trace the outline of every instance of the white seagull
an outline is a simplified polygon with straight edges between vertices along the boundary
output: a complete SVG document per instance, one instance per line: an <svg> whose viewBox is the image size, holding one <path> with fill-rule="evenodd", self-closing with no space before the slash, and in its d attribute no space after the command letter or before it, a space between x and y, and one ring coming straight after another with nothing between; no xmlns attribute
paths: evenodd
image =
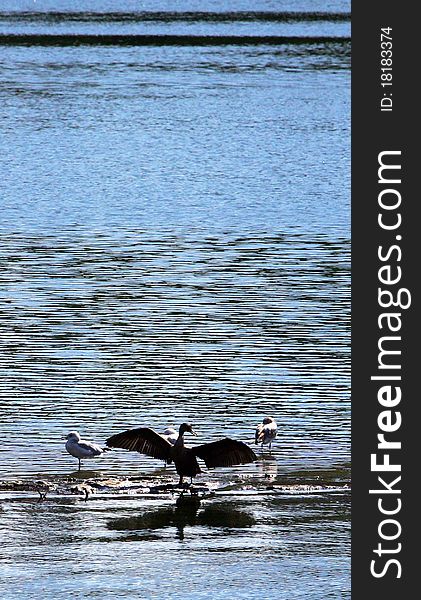
<svg viewBox="0 0 421 600"><path fill-rule="evenodd" d="M160 436L167 441L173 446L177 440L178 438L178 433L175 429L171 427L167 427L164 431ZM164 464L165 469L167 464L165 461Z"/></svg>
<svg viewBox="0 0 421 600"><path fill-rule="evenodd" d="M271 417L264 417L262 423L256 426L255 433L255 443L257 444L261 443L263 449L263 445L269 444L269 450L271 450L271 445L273 441L277 434L277 425L275 420Z"/></svg>
<svg viewBox="0 0 421 600"><path fill-rule="evenodd" d="M169 427L164 430L165 431L161 434L161 438L162 437L168 441L171 445L174 445L177 440L178 436L178 433L175 428Z"/></svg>
<svg viewBox="0 0 421 600"><path fill-rule="evenodd" d="M102 455L109 448L102 448L96 444L88 441L82 440L80 435L77 431L73 431L67 434L65 447L68 453L77 458L79 462L79 466L78 470L80 471L81 467L81 459L92 458Z"/></svg>

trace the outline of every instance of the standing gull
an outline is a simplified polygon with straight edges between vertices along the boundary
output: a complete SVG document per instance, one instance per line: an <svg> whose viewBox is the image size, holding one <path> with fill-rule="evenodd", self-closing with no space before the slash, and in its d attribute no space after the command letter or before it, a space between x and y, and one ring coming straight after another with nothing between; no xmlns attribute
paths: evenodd
<svg viewBox="0 0 421 600"><path fill-rule="evenodd" d="M228 438L190 448L184 446L184 436L186 432L196 435L189 423L182 423L179 429L178 437L174 445L150 428L140 428L128 430L110 437L106 442L107 446L121 448L145 454L151 457L163 460L169 464L173 461L179 477L179 486L183 485L183 477L188 475L191 479L202 472L196 458L202 458L208 468L217 467L226 467L250 463L258 459L255 454L245 443Z"/></svg>
<svg viewBox="0 0 421 600"><path fill-rule="evenodd" d="M160 434L163 438L167 440L171 445L174 445L177 440L178 436L176 429L175 429L171 427L167 427L162 434Z"/></svg>
<svg viewBox="0 0 421 600"><path fill-rule="evenodd" d="M269 445L269 450L271 450L271 445L273 441L277 434L277 425L275 420L271 417L264 417L262 423L256 426L255 433L255 443L257 444L261 443L263 449L263 445Z"/></svg>
<svg viewBox="0 0 421 600"><path fill-rule="evenodd" d="M96 444L88 441L82 440L80 435L77 431L73 431L67 434L65 447L68 453L77 458L78 458L79 464L78 470L80 471L81 467L81 459L92 458L102 455L104 452L109 450L109 448L102 448Z"/></svg>
<svg viewBox="0 0 421 600"><path fill-rule="evenodd" d="M160 434L162 438L169 442L173 446L177 440L178 436L177 432L174 428L170 427L167 427L162 434ZM164 461L164 467L166 467L167 463L168 462Z"/></svg>

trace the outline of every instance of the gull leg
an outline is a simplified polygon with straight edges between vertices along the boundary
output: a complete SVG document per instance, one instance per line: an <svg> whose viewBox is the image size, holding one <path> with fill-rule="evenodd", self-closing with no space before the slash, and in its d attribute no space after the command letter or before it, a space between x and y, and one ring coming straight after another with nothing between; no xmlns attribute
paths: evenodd
<svg viewBox="0 0 421 600"><path fill-rule="evenodd" d="M78 458L79 463L78 464L78 471L82 470L81 469L81 460L82 459Z"/></svg>

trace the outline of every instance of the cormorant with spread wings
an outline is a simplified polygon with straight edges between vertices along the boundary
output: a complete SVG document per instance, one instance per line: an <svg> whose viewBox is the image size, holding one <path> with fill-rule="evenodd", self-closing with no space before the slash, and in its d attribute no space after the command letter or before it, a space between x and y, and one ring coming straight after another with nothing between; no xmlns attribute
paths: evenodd
<svg viewBox="0 0 421 600"><path fill-rule="evenodd" d="M173 445L152 429L143 427L128 430L110 437L106 442L107 446L121 448L141 453L154 458L163 460L169 464L173 462L180 478L179 485L183 485L183 477L188 476L192 479L201 472L197 457L203 460L208 468L219 467L227 467L250 463L258 459L251 448L242 442L228 438L190 448L184 446L184 433L188 432L197 436L189 423L182 423L179 429L179 436Z"/></svg>

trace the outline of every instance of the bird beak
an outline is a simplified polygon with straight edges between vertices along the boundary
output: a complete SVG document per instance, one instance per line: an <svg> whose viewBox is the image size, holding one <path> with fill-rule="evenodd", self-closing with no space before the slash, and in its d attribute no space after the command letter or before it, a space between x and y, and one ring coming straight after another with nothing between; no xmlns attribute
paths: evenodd
<svg viewBox="0 0 421 600"><path fill-rule="evenodd" d="M191 435L192 433L194 436L198 436L198 435L192 428L190 431Z"/></svg>

